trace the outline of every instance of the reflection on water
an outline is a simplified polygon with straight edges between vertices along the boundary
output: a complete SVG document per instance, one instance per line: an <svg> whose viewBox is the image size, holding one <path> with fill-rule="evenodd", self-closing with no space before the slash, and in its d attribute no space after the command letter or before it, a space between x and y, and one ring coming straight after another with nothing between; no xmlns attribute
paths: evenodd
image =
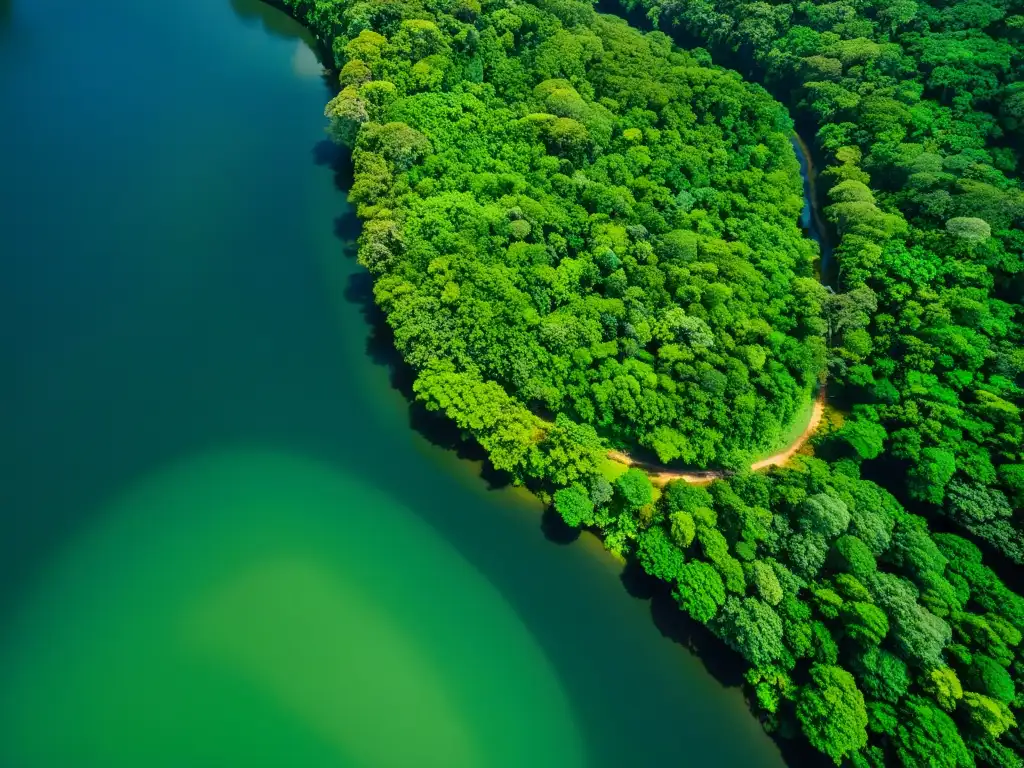
<svg viewBox="0 0 1024 768"><path fill-rule="evenodd" d="M263 0L230 0L230 5L239 19L260 24L265 31L280 39L293 39L299 34L305 39L312 42L313 37L306 29L298 26L284 13L272 7Z"/></svg>
<svg viewBox="0 0 1024 768"><path fill-rule="evenodd" d="M313 50L306 41L299 41L296 45L295 51L292 57L292 69L295 74L302 77L315 77L320 76L325 72Z"/></svg>

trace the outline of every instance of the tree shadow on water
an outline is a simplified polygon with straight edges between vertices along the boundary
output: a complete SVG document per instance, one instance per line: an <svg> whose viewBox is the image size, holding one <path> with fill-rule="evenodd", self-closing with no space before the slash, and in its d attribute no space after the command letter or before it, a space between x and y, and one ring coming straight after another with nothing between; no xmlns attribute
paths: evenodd
<svg viewBox="0 0 1024 768"><path fill-rule="evenodd" d="M620 579L627 592L636 599L649 601L652 620L662 636L684 647L700 659L710 674L724 687L738 687L744 684L742 660L706 627L690 618L678 605L666 583L647 574L636 558L629 558L620 575Z"/></svg>
<svg viewBox="0 0 1024 768"><path fill-rule="evenodd" d="M547 505L544 510L541 517L541 530L547 540L552 543L563 546L576 542L580 537L582 529L569 526L551 505Z"/></svg>
<svg viewBox="0 0 1024 768"><path fill-rule="evenodd" d="M340 192L347 193L351 188L354 181L354 166L352 160L352 153L350 149L339 145L325 137L313 146L311 152L314 164L320 167L330 168L333 172L335 188ZM361 225L352 206L346 206L344 211L334 219L333 234L345 247L345 255L354 258L356 254L355 243L361 230Z"/></svg>
<svg viewBox="0 0 1024 768"><path fill-rule="evenodd" d="M387 369L389 386L402 395L407 405L409 426L434 446L453 452L459 459L480 463L480 476L491 491L512 486L513 477L508 473L493 467L484 449L475 441L466 437L455 423L442 414L430 411L415 398L413 387L415 372L401 357L395 346L393 331L387 323L384 313L375 303L373 295L373 279L367 271L360 270L349 275L344 298L359 309L369 330L366 343L366 352L373 364Z"/></svg>

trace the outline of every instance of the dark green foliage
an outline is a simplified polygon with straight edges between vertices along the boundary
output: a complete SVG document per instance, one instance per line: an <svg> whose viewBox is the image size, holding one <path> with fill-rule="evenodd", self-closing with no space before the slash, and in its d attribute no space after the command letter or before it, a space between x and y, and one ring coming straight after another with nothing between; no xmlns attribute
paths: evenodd
<svg viewBox="0 0 1024 768"><path fill-rule="evenodd" d="M965 682L969 689L984 694L1004 703L1008 704L1014 700L1015 694L1015 687L1009 672L988 656L978 654L973 657Z"/></svg>
<svg viewBox="0 0 1024 768"><path fill-rule="evenodd" d="M861 687L869 697L894 704L900 701L908 691L911 681L907 666L901 659L883 649L873 646L856 660L856 667Z"/></svg>
<svg viewBox="0 0 1024 768"><path fill-rule="evenodd" d="M968 541L951 534L932 535L923 519L910 514L873 484L814 459L803 459L791 468L772 472L759 481L719 481L704 489L669 484L659 505L670 515L658 525L664 532L648 540L650 529L638 535L641 560L652 573L656 562L680 563L678 551L660 559L654 554L685 535L683 520L692 521L697 534L678 573L676 595L682 607L711 628L757 669L748 676L759 704L769 713L772 727L786 728L794 710L780 705L788 698L797 701L796 718L814 745L834 758L846 755L857 765L973 765L974 754L1000 755L1013 750L1018 731L1013 706L1019 685L1022 612L1019 599L983 564L980 551ZM846 683L829 686L831 694L816 692L824 684L808 683L795 692L792 685L814 668L837 668ZM852 710L830 721L811 712L833 698ZM757 544L753 560L740 560L739 553L751 540ZM872 531L878 557L859 537L864 530ZM775 536L781 542L770 555L766 546ZM765 509L767 521L754 513ZM819 554L806 554L816 544Z"/></svg>
<svg viewBox="0 0 1024 768"><path fill-rule="evenodd" d="M846 634L863 646L872 647L879 645L888 633L889 627L888 619L883 611L876 606L869 603L859 602L851 602L844 605L840 613Z"/></svg>

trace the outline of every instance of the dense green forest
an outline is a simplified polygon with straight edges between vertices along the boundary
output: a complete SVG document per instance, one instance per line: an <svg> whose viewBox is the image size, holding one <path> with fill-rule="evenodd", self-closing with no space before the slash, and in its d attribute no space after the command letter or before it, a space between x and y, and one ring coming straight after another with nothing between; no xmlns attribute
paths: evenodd
<svg viewBox="0 0 1024 768"><path fill-rule="evenodd" d="M612 550L635 557L649 574L668 583L681 608L745 658L750 696L766 727L784 737L799 736L836 762L862 766L1022 766L1024 742L1017 720L1024 705L1024 599L1004 586L978 547L1020 563L1024 466L1021 418L1021 196L1014 143L1021 133L1020 26L1011 8L976 2L931 8L906 0L891 4L690 2L644 6L653 20L708 42L713 52L761 72L766 86L817 126L839 275L835 292L814 278L815 247L797 228L802 193L787 111L762 88L714 65L705 50L681 51L661 32L644 34L578 0L286 0L333 56L341 92L326 108L334 137L354 150L351 198L364 225L358 248L402 355L415 372L415 395L484 446L493 464L548 495L566 523L598 529ZM763 475L746 470L751 456L776 441L827 374L848 418L816 444L817 455ZM637 469L611 471L603 456L610 445L655 454L661 461L734 470L706 488L674 482L659 490ZM965 534L933 533L936 522Z"/></svg>
<svg viewBox="0 0 1024 768"><path fill-rule="evenodd" d="M828 364L834 392L853 406L854 418L848 431L850 448L865 460L885 456L883 475L898 493L929 514L944 515L964 531L983 540L1019 565L1024 563L1024 433L1020 415L1024 361L1021 304L1024 287L1024 197L1017 174L1024 144L1024 4L1012 1L924 2L744 2L704 0L683 3L641 0L650 18L709 42L731 60L762 73L767 85L817 126L817 146L828 163L823 175L831 185L827 215L838 231L839 288L870 320L865 327L835 329Z"/></svg>
<svg viewBox="0 0 1024 768"><path fill-rule="evenodd" d="M620 22L568 4L561 14L580 14L581 30L568 33L556 15L531 6L477 18L475 10L429 21L408 10L344 40L343 90L328 109L345 137L359 128L354 155L357 178L351 197L366 225L359 259L376 277L376 293L405 359L421 373L421 388L443 398L454 375L467 385L493 381L520 406L551 419L560 415L626 445L639 444L669 462L743 464L752 450L770 447L817 385L825 361L820 289L812 275L814 252L796 224L802 201L797 162L788 144L789 118L764 91L674 50L664 36L643 37ZM524 464L532 437L524 432L503 459L506 468ZM364 7L353 3L342 19L357 18Z"/></svg>

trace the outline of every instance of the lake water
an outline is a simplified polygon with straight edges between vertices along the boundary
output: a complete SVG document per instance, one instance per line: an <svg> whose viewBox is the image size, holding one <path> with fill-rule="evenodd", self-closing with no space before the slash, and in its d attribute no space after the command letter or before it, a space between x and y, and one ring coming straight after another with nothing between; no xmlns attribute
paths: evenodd
<svg viewBox="0 0 1024 768"><path fill-rule="evenodd" d="M545 535L537 502L512 489L492 489L475 464L425 439L382 359L388 344L372 333L365 275L346 251L358 231L344 195L344 164L324 141L322 107L331 94L301 27L255 0L184 0L162 4L112 0L0 0L0 134L5 152L0 200L2 356L9 366L0 380L2 511L0 518L0 765L4 768L137 768L229 766L780 766L783 758L746 708L729 659L715 675L677 640L707 640L659 603L630 595L615 564L589 535L567 544Z"/></svg>

